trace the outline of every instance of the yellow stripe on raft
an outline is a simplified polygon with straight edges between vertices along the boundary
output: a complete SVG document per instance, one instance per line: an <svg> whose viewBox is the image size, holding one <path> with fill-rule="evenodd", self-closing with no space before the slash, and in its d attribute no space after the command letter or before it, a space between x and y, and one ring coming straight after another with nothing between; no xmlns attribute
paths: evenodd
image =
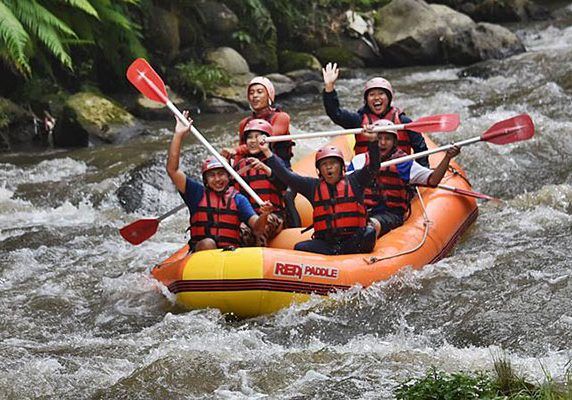
<svg viewBox="0 0 572 400"><path fill-rule="evenodd" d="M182 271L182 281L205 282L202 286L204 290L183 291L176 294L177 302L186 308L193 309L215 308L224 313L232 313L238 316L253 316L272 313L288 306L294 301L308 301L309 295L255 289L264 278L264 253L262 248L241 248L240 251L225 251L219 250L198 252L187 258ZM233 282L240 282L241 290L208 291L209 281L215 286L220 287L220 282L224 281L229 290L233 288ZM250 281L253 290L243 288L248 287Z"/></svg>

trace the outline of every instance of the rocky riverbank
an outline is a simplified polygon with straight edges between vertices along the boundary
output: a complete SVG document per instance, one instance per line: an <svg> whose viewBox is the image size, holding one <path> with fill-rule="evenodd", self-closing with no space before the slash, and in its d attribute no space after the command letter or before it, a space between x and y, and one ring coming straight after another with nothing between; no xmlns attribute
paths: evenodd
<svg viewBox="0 0 572 400"><path fill-rule="evenodd" d="M279 2L220 0L201 0L185 6L156 2L142 6L138 17L150 61L172 88L172 100L182 106L215 113L246 111L245 85L254 75L265 74L275 83L278 97L320 92L321 88L320 66L332 60L348 71L355 67L387 67L452 64L466 66L489 59L500 59L526 51L519 37L501 23L550 18L549 10L530 0L495 1L489 0L467 2L453 1L398 0L371 2L352 2L354 9L344 2L337 2L335 7L323 7L301 1ZM35 77L25 80L17 76L0 93L0 150L5 151L21 150L33 146L73 147L123 142L146 131L142 120L170 117L168 112L140 96L120 77L77 71L69 81Z"/></svg>

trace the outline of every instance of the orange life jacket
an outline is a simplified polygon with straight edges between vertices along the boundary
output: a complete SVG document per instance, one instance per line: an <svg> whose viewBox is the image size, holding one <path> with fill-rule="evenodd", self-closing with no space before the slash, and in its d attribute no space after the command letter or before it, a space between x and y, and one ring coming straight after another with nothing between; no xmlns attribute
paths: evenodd
<svg viewBox="0 0 572 400"><path fill-rule="evenodd" d="M373 208L382 203L388 208L399 213L404 213L408 210L409 196L407 189L408 185L400 176L396 165L380 168L375 179L364 189L364 202L367 208ZM391 159L406 156L404 152L399 149L392 154Z"/></svg>
<svg viewBox="0 0 572 400"><path fill-rule="evenodd" d="M408 154L412 154L412 148L408 132L405 130L397 130L398 143L397 144L398 148ZM355 135L356 142L354 148L355 155L367 152L367 147L368 141L366 136L362 134ZM401 124L400 116L401 112L397 107L391 107L382 119L388 120L395 124ZM370 125L381 118L374 114L364 113L362 120L362 125Z"/></svg>
<svg viewBox="0 0 572 400"><path fill-rule="evenodd" d="M364 204L355 196L347 175L336 184L335 193L331 197L327 182L322 179L314 194L313 205L314 209L313 213L314 237L318 239L324 239L342 237L350 235L360 228L364 228L367 223L367 216Z"/></svg>
<svg viewBox="0 0 572 400"><path fill-rule="evenodd" d="M193 214L190 221L191 225L191 243L196 243L205 238L212 238L216 243L218 248L229 246L238 247L240 235L240 222L238 208L235 199L236 194L238 193L234 187L229 187L223 195L219 194L205 187L205 192L198 205L197 211Z"/></svg>
<svg viewBox="0 0 572 400"><path fill-rule="evenodd" d="M264 201L269 201L274 205L275 211L281 212L285 207L282 199L283 193L275 186L274 182L270 180L266 170L257 170L253 168L248 168L249 163L247 158L241 158L234 167L248 184L260 197ZM260 207L256 201L250 197L246 191L237 183L235 185L236 189L240 190L242 194L249 198L254 210L259 214ZM244 168L243 172L239 171Z"/></svg>

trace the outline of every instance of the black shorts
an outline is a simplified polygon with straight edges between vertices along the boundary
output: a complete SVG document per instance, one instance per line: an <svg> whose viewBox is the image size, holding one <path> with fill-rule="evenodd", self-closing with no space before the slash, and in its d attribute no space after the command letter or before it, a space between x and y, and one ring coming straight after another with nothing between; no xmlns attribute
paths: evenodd
<svg viewBox="0 0 572 400"><path fill-rule="evenodd" d="M370 214L370 218L376 219L380 223L381 227L381 231L380 232L379 237L387 233L391 230L403 224L404 220L403 216L387 211L383 212L379 212L374 214Z"/></svg>

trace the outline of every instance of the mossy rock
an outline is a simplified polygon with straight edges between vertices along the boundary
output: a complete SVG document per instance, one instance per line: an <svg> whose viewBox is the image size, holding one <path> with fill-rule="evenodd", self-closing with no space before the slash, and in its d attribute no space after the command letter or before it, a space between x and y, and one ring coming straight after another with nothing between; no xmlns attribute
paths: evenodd
<svg viewBox="0 0 572 400"><path fill-rule="evenodd" d="M354 68L359 68L364 67L363 61L353 54L353 52L345 48L339 47L330 46L328 47L323 47L316 50L316 56L323 66L329 62L337 63L339 67Z"/></svg>
<svg viewBox="0 0 572 400"><path fill-rule="evenodd" d="M283 73L298 70L305 70L309 69L314 70L320 70L321 66L320 61L313 55L308 53L285 50L280 53L279 56L280 71Z"/></svg>
<svg viewBox="0 0 572 400"><path fill-rule="evenodd" d="M142 133L144 129L133 116L116 103L100 95L89 92L79 92L67 99L62 114L54 132L54 145L62 147L86 146L90 143L97 143L101 142L110 143L122 142L133 136Z"/></svg>
<svg viewBox="0 0 572 400"><path fill-rule="evenodd" d="M35 135L33 118L32 113L19 106L8 99L0 97L0 151L6 151L11 149L15 144L31 143Z"/></svg>

